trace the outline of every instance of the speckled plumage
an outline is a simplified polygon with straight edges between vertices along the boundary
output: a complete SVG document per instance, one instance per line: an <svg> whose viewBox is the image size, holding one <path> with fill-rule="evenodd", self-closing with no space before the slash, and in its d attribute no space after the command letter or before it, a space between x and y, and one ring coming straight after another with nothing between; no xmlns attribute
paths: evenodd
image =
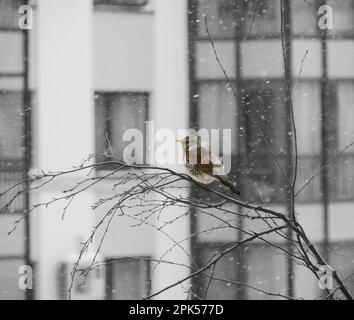
<svg viewBox="0 0 354 320"><path fill-rule="evenodd" d="M239 192L228 178L225 172L224 166L218 157L209 151L205 149L199 144L197 138L192 136L188 136L183 139L179 141L182 145L184 156L185 165L188 175L198 182L204 184L209 184L213 181L218 181L225 185L233 192L237 194L241 194Z"/></svg>

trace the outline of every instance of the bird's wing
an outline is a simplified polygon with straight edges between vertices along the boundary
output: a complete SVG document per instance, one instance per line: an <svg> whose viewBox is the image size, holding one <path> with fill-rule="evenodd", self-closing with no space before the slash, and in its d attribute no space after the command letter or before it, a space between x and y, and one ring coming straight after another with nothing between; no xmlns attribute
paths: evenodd
<svg viewBox="0 0 354 320"><path fill-rule="evenodd" d="M214 154L208 151L204 148L199 146L194 146L189 148L189 157L190 161L194 161L197 165L200 170L206 173L211 176L220 175L225 175L225 172L224 167L222 163L218 157Z"/></svg>
<svg viewBox="0 0 354 320"><path fill-rule="evenodd" d="M213 173L211 174L221 176L225 175L225 170L224 166L222 162L215 154L210 152L210 160L213 165Z"/></svg>

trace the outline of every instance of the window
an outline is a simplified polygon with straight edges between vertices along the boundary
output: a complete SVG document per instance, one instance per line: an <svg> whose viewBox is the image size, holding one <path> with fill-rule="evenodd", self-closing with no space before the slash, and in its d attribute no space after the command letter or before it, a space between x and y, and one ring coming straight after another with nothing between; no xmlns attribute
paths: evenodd
<svg viewBox="0 0 354 320"><path fill-rule="evenodd" d="M215 37L223 37L230 38L235 37L236 33L237 25L237 20L236 18L238 10L237 9L238 7L237 0L197 0L197 15L196 19L198 34L201 37L207 37L205 25L204 16L207 16L208 20L208 26L211 31L212 29L212 35Z"/></svg>
<svg viewBox="0 0 354 320"><path fill-rule="evenodd" d="M244 105L237 107L235 97L225 81L208 81L199 83L198 99L198 128L213 129L211 128L231 129L232 135L231 147L232 153L232 168L231 177L237 181L241 178L245 178L244 182L248 198L257 201L267 202L274 201L281 201L286 195L285 183L282 174L259 131L257 127L261 129L283 168L286 169L286 159L285 155L286 147L286 129L283 82L277 80L269 81L250 80L244 81L239 91ZM241 171L237 162L242 159L247 162L247 168ZM248 115L252 117L252 121Z"/></svg>
<svg viewBox="0 0 354 320"><path fill-rule="evenodd" d="M144 136L145 128L145 121L147 121L148 113L148 94L144 93L106 93L97 93L95 96L95 104L96 150L97 155L96 159L98 162L108 160L103 153L106 148L106 137L108 138L115 152L119 157L123 157L124 148L131 142L129 141L124 141L123 138L125 131L132 128L140 130Z"/></svg>
<svg viewBox="0 0 354 320"><path fill-rule="evenodd" d="M312 0L291 0L292 20L292 31L295 35L304 36L314 36L318 35L318 24L320 16L318 15L318 11L321 5L320 1ZM352 36L354 33L354 8L352 0L327 0L326 4L332 7L333 17L333 29L328 29L327 31L329 36L342 35L348 35Z"/></svg>
<svg viewBox="0 0 354 320"><path fill-rule="evenodd" d="M22 95L20 92L16 92L0 91L0 160L18 160L22 158L22 118L21 114L22 112Z"/></svg>
<svg viewBox="0 0 354 320"><path fill-rule="evenodd" d="M298 146L298 167L297 188L302 187L310 177L311 177L318 171L321 166L321 121L320 80L302 80L297 83L297 88L294 94L294 106L295 120L297 128ZM354 120L354 94L353 96L354 83L351 79L344 81L330 81L328 89L329 94L327 98L329 108L329 115L326 127L328 132L329 152L331 157L340 152L348 145L354 141L354 132L352 124ZM353 199L354 195L353 179L354 169L354 156L353 147L347 149L339 157L332 161L328 168L328 172L330 185L330 200L344 200ZM306 186L306 192L301 192L297 198L298 201L321 201L321 196L320 179L314 179L311 183Z"/></svg>
<svg viewBox="0 0 354 320"><path fill-rule="evenodd" d="M22 179L23 175L22 171L23 167L22 156L23 158L22 137L22 95L20 92L10 91L0 91L0 192L2 192ZM10 205L9 212L21 212L24 207L24 199L22 194ZM4 196L0 198L0 207L12 198L23 187L20 185Z"/></svg>
<svg viewBox="0 0 354 320"><path fill-rule="evenodd" d="M231 143L231 148L232 152L236 151L236 136L237 134L236 129L237 117L236 100L231 90L224 81L221 81L213 83L201 83L199 90L199 129L219 129L220 131L223 129L231 129L232 140ZM221 138L220 141L213 141L213 143L219 143L220 147L222 144Z"/></svg>
<svg viewBox="0 0 354 320"><path fill-rule="evenodd" d="M139 258L128 258L110 259L106 261L106 269L107 274L106 279L107 283L106 290L106 299L111 300L137 300L141 299L150 293L150 262L148 257L143 257Z"/></svg>
<svg viewBox="0 0 354 320"><path fill-rule="evenodd" d="M345 147L354 142L354 132L353 128L354 114L354 96L353 92L354 88L354 81L350 80L351 81L338 81L331 84L335 89L335 102L337 113L336 125L332 126L332 133L335 139L333 139L336 143L332 149L337 152L343 151ZM354 172L354 147L352 146L344 151L344 152L333 164L329 169L331 185L331 199L346 200L354 198L354 186L353 182Z"/></svg>
<svg viewBox="0 0 354 320"><path fill-rule="evenodd" d="M270 159L268 152L266 143L263 140L255 124L251 121L250 117L246 115L245 120L246 153L251 170L251 174L254 179L258 181L263 180L272 184L275 177L271 163L273 159ZM272 128L273 117L272 104L272 100L274 99L272 91L256 92L258 91L252 91L246 96L245 100L248 113L257 124L258 128L263 132L265 136L271 137L273 136L272 132L275 128ZM273 142L273 138L270 138Z"/></svg>
<svg viewBox="0 0 354 320"><path fill-rule="evenodd" d="M236 1L234 0L221 0L219 1L218 2L218 15L222 20L223 21L227 21L225 22L231 21L233 26L237 25L234 22L237 12L238 6Z"/></svg>
<svg viewBox="0 0 354 320"><path fill-rule="evenodd" d="M267 245L259 244L253 244L251 245L242 247L239 251L235 250L221 258L216 265L213 275L217 280L212 280L207 295L207 299L224 299L228 300L232 299L275 299L277 298L263 294L256 290L236 283L239 281L250 284L252 286L268 292L274 292L286 294L286 260L279 250ZM220 247L220 243L200 243L201 265L206 264L211 257L215 255L215 251ZM199 276L196 288L197 292L193 292L202 298L208 285L209 278L205 276ZM237 258L240 254L243 256L244 261L242 265L237 262ZM247 280L242 281L239 277L239 273L238 269L242 270L243 275ZM241 290L243 293L241 297Z"/></svg>
<svg viewBox="0 0 354 320"><path fill-rule="evenodd" d="M280 8L279 1L269 0L244 0L243 16L244 16L243 30L243 34L248 37L251 36L256 36L271 35L278 34L280 29Z"/></svg>
<svg viewBox="0 0 354 320"><path fill-rule="evenodd" d="M329 5L333 8L333 29L328 31L329 35L346 34L353 36L354 34L354 5L352 0L328 0L327 3Z"/></svg>
<svg viewBox="0 0 354 320"><path fill-rule="evenodd" d="M0 48L1 52L0 67L0 72L3 77L9 75L19 75L23 70L23 36L20 32L10 31L0 31Z"/></svg>
<svg viewBox="0 0 354 320"><path fill-rule="evenodd" d="M207 295L206 299L221 300L226 299L233 300L238 298L238 294L239 286L232 284L232 281L237 281L237 273L239 266L235 261L237 256L236 250L234 250L220 259L220 260L216 265L214 272L214 277L224 279L225 281L212 280ZM201 243L199 249L199 257L201 266L205 265L218 248L217 244L211 243ZM192 279L197 282L195 288L194 286L193 294L200 299L204 296L207 285L210 278L200 275Z"/></svg>
<svg viewBox="0 0 354 320"><path fill-rule="evenodd" d="M291 0L292 24L292 32L297 35L308 35L313 36L317 35L317 30L318 18L317 14L318 6L317 0Z"/></svg>
<svg viewBox="0 0 354 320"><path fill-rule="evenodd" d="M24 1L22 0L0 0L0 28L3 29L13 29L18 28L18 21L19 15L18 10L21 5L23 5Z"/></svg>
<svg viewBox="0 0 354 320"><path fill-rule="evenodd" d="M246 81L244 84L244 93L242 97L244 102L243 117L243 135L245 148L244 155L247 166L246 172L248 178L244 184L250 189L246 195L255 201L268 202L274 200L279 201L285 197L285 185L283 176L272 155L267 144L259 131L259 128L267 140L274 154L285 169L286 134L285 133L286 128L283 84L279 81Z"/></svg>
<svg viewBox="0 0 354 320"><path fill-rule="evenodd" d="M343 151L344 147L354 141L354 129L353 125L354 121L354 82L349 81L347 82L338 82L338 105L339 119L338 119L340 126L338 126L338 132L339 144L338 149ZM346 153L353 153L351 149L347 150L346 149Z"/></svg>
<svg viewBox="0 0 354 320"><path fill-rule="evenodd" d="M248 41L244 41L241 43L241 47L240 51L242 64L242 76L247 79L262 78L281 78L283 75L284 65L282 55L282 49L280 40L268 40L264 41L254 40L250 40Z"/></svg>
<svg viewBox="0 0 354 320"><path fill-rule="evenodd" d="M208 26L214 37L231 38L239 36L240 31L244 37L255 37L259 36L279 34L280 20L280 13L279 1L267 0L222 0L218 1L210 0L197 0L197 19L196 19L198 34L201 37L207 37L204 19L206 15L208 19Z"/></svg>
<svg viewBox="0 0 354 320"><path fill-rule="evenodd" d="M0 281L1 285L0 296L0 300L23 300L25 291L19 288L18 283L19 276L18 271L20 266L24 265L24 261L22 259L14 257L12 258L2 258L0 255Z"/></svg>
<svg viewBox="0 0 354 320"><path fill-rule="evenodd" d="M301 188L312 175L320 168L321 130L321 118L320 81L313 80L304 80L297 83L293 99L293 104L295 120L297 131L298 153L298 166L297 187ZM316 201L320 200L320 179L316 179L306 186L306 192L301 192L297 198L298 201Z"/></svg>
<svg viewBox="0 0 354 320"><path fill-rule="evenodd" d="M199 41L196 45L196 75L198 79L224 79L224 75L217 62L212 47L208 41ZM229 77L233 79L236 77L236 63L235 59L236 55L235 45L234 41L222 41L218 40L214 42L218 52L219 56L220 55L223 66L227 72Z"/></svg>

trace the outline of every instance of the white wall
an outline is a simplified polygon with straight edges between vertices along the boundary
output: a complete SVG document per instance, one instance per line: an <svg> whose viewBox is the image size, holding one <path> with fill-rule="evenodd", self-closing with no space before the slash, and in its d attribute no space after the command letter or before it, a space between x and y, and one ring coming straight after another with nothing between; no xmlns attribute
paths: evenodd
<svg viewBox="0 0 354 320"><path fill-rule="evenodd" d="M121 216L119 211L117 212L110 225L109 231L106 235L100 251L103 257L108 258L130 257L137 256L154 256L154 234L155 230L150 226L143 224L140 226L135 226L140 222L128 216L131 215L133 216L138 213L141 213L141 208L137 206L129 210L125 209L126 216ZM95 187L95 193L96 197L102 199L113 196L112 187L113 184L117 183L118 179L114 178L109 178ZM102 206L95 211L96 222L98 223L118 199L116 199ZM97 245L100 240L105 229L100 229L97 234L96 243ZM133 206L137 204L137 202L129 204ZM118 192L122 192L122 187L120 187Z"/></svg>
<svg viewBox="0 0 354 320"><path fill-rule="evenodd" d="M38 0L37 38L39 63L37 67L38 97L34 119L34 169L53 170L62 170L71 168L94 151L94 142L92 60L92 18L93 10L91 1L73 0ZM93 220L89 208L93 198L91 192L86 192L72 203L64 221L60 220L64 203L40 208L35 214L37 222L33 231L35 235L33 246L37 246L39 285L38 298L43 299L56 299L58 286L57 277L57 271L59 263L65 260L67 256L78 249L78 240L86 237ZM44 189L33 197L33 203L47 201L57 194L66 187L74 183L83 176L78 175L70 178L64 177L49 188Z"/></svg>
<svg viewBox="0 0 354 320"><path fill-rule="evenodd" d="M153 48L154 44L153 25L153 14L150 12L131 12L125 11L121 12L117 11L108 12L104 11L96 11L94 15L94 86L95 90L110 91L151 91L153 88Z"/></svg>
<svg viewBox="0 0 354 320"><path fill-rule="evenodd" d="M39 0L35 12L35 23L31 35L31 87L35 90L36 98L33 114L34 122L34 169L61 170L70 168L94 151L94 110L93 99L95 90L110 91L151 91L153 87L153 17L152 13L94 11L91 1L76 0L72 1ZM38 297L42 299L58 299L58 285L57 272L59 263L66 260L74 252L78 252L78 241L86 239L91 226L99 221L100 213L93 213L90 208L94 201L111 191L110 181L97 189L86 192L73 202L64 220L60 217L65 202L36 210L31 219L33 259L39 263L38 276ZM137 231L130 227L129 221L122 219L112 222L112 228L102 249L102 256L113 257L139 255L153 255L154 244L152 231L148 228L141 228ZM48 201L59 192L82 178L81 174L61 179L50 187L32 195L32 203Z"/></svg>
<svg viewBox="0 0 354 320"><path fill-rule="evenodd" d="M187 0L155 0L155 26L154 30L155 40L155 90L152 105L152 118L155 122L156 130L168 128L176 133L178 129L188 128L188 112L189 108L188 89L188 50L187 13ZM160 264L157 268L153 280L153 293L187 276L190 272L187 268L164 264ZM167 226L164 230L177 242L189 236L189 215ZM177 246L164 257L167 260L186 265L190 265L189 250L189 241L185 241L181 244L184 250ZM155 256L158 260L174 243L160 232L156 232L155 237L156 245ZM188 281L167 291L156 298L173 299L186 298L186 289L190 283ZM183 209L173 207L163 211L160 220L155 221L160 227L165 221L169 221L183 213ZM172 169L178 170L177 166Z"/></svg>

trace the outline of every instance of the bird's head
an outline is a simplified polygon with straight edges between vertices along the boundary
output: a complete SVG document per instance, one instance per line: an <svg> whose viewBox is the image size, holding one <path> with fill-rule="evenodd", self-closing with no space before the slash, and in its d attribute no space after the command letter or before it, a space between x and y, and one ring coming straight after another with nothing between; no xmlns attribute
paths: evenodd
<svg viewBox="0 0 354 320"><path fill-rule="evenodd" d="M199 144L198 137L193 135L189 135L181 139L176 139L176 142L181 144L184 150L185 148L186 150L187 146L191 146L197 145Z"/></svg>

